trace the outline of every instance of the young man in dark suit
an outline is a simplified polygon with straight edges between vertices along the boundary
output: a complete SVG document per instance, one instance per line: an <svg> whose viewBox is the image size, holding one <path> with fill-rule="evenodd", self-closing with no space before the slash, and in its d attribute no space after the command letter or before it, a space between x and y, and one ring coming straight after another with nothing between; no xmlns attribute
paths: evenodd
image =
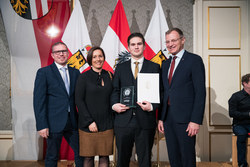
<svg viewBox="0 0 250 167"><path fill-rule="evenodd" d="M38 69L36 76L34 90L34 94L33 105L35 114L37 130L40 136L47 139L47 147L45 161L45 167L56 167L59 154L60 147L63 135L73 150L75 155L75 162L77 167L82 167L83 164L82 159L79 155L79 139L77 123L77 113L74 98L74 94L76 81L80 73L77 69L72 68L67 65L68 54L68 50L66 45L61 42L56 42L52 47L52 51L51 55L54 60L54 63L46 67Z"/></svg>
<svg viewBox="0 0 250 167"><path fill-rule="evenodd" d="M114 74L113 85L113 90L111 98L112 109L115 111L114 127L118 152L118 158L117 167L129 167L130 160L134 143L136 147L136 152L138 156L139 167L151 167L151 151L153 144L155 132L156 124L156 116L155 111L158 105L145 101L141 103L137 103L137 73L159 73L160 69L159 65L149 61L144 58L143 53L145 46L145 40L142 34L138 33L132 33L128 38L128 49L131 55L131 59L121 64L118 64ZM121 89L130 86L134 86L134 100L135 108L130 108L125 105L120 103L120 97Z"/></svg>
<svg viewBox="0 0 250 167"><path fill-rule="evenodd" d="M162 109L158 126L159 131L165 134L168 152L171 167L196 167L196 159L195 148L196 136L202 123L204 113L206 92L205 85L205 71L203 62L200 56L191 53L184 50L185 37L183 36L183 32L177 28L173 28L166 32L166 44L168 51L172 54L171 58L162 63L162 68L163 96Z"/></svg>

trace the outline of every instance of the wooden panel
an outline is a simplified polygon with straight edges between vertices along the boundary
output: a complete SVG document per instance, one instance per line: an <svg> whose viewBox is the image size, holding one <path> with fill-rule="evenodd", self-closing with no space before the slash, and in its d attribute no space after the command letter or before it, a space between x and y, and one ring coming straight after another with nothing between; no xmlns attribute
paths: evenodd
<svg viewBox="0 0 250 167"><path fill-rule="evenodd" d="M231 158L232 149L231 151L232 136L231 138L232 134L231 133L223 132L213 132L215 133L210 133L210 142L211 146L210 155L210 160L214 162L216 161L223 162L229 162Z"/></svg>
<svg viewBox="0 0 250 167"><path fill-rule="evenodd" d="M210 125L231 125L232 121L233 120L229 117L228 108L228 101L232 94L237 91L240 90L240 84L241 70L240 63L241 63L239 55L210 55L209 58L209 113Z"/></svg>
<svg viewBox="0 0 250 167"><path fill-rule="evenodd" d="M233 135L232 138L232 165L233 167L237 167L237 147L236 143L237 141L237 137Z"/></svg>
<svg viewBox="0 0 250 167"><path fill-rule="evenodd" d="M237 136L234 136L233 134L232 139L232 166L234 167L238 167L237 158L237 143L236 145L237 140ZM246 145L247 149L247 153L246 157L247 155L247 161L249 165L250 163L250 138L248 138L247 143L247 147Z"/></svg>
<svg viewBox="0 0 250 167"><path fill-rule="evenodd" d="M12 160L13 158L13 150L12 135L12 131L0 131L0 149L1 147L0 156L0 160Z"/></svg>
<svg viewBox="0 0 250 167"><path fill-rule="evenodd" d="M208 10L208 40L209 40L208 44L208 48L211 49L240 49L241 45L240 29L241 25L240 18L240 7L209 7Z"/></svg>

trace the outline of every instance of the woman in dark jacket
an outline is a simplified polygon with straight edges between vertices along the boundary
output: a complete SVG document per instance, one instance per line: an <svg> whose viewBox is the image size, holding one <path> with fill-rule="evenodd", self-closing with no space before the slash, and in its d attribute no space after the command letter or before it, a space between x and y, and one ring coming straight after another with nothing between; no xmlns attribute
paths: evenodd
<svg viewBox="0 0 250 167"><path fill-rule="evenodd" d="M89 71L85 72L79 76L76 86L75 93L75 99L79 114L79 133L80 151L80 155L84 157L84 167L94 167L94 156L99 155L99 167L109 167L109 155L111 155L113 151L113 122L112 111L110 105L110 97L112 90L112 74L106 70L102 69L105 59L105 55L103 49L99 47L94 47L89 50L87 57L87 61L91 68Z"/></svg>

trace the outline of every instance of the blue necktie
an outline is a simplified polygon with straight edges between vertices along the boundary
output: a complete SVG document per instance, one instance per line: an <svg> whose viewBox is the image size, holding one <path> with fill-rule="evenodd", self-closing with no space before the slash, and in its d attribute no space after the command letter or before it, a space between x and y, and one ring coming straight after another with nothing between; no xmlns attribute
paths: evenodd
<svg viewBox="0 0 250 167"><path fill-rule="evenodd" d="M69 83L66 69L68 69L66 67L62 67L61 69L63 72L63 74L64 78L63 78L66 89L68 94L69 94Z"/></svg>

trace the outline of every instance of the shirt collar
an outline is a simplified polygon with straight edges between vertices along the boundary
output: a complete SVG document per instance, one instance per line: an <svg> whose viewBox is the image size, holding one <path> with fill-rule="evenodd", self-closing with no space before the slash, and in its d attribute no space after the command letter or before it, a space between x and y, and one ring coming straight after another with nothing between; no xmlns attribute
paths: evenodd
<svg viewBox="0 0 250 167"><path fill-rule="evenodd" d="M131 63L134 64L134 62L139 62L139 64L142 64L144 60L144 57L140 58L141 59L136 60L131 57Z"/></svg>
<svg viewBox="0 0 250 167"><path fill-rule="evenodd" d="M94 71L92 67L90 70L90 72L91 70L93 74L98 76L100 74L101 76L104 72L104 69L101 70L101 73Z"/></svg>
<svg viewBox="0 0 250 167"><path fill-rule="evenodd" d="M243 95L248 96L250 96L244 89L245 88L242 89Z"/></svg>
<svg viewBox="0 0 250 167"><path fill-rule="evenodd" d="M63 66L61 65L55 62L54 62L57 67L59 70L63 67L67 69L68 69L67 63L65 66Z"/></svg>
<svg viewBox="0 0 250 167"><path fill-rule="evenodd" d="M179 59L181 59L185 51L183 48L181 51L176 54L177 55L171 55L173 59L174 56L175 56Z"/></svg>

